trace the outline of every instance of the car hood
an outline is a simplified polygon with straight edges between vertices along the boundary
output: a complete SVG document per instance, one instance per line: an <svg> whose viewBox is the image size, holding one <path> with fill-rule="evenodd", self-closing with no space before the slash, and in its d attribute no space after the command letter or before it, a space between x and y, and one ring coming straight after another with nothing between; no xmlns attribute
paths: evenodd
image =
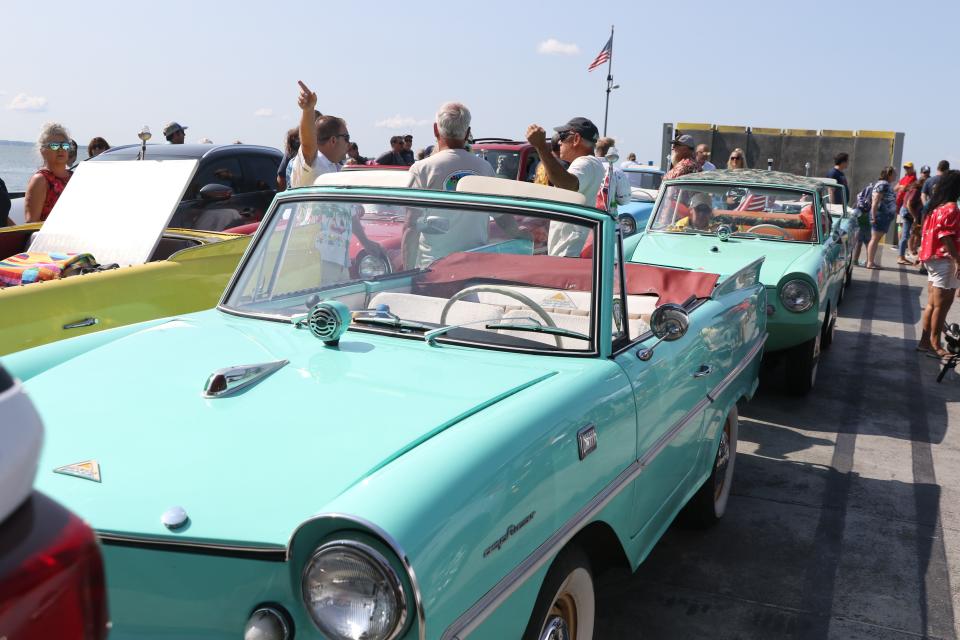
<svg viewBox="0 0 960 640"><path fill-rule="evenodd" d="M818 250L818 246L806 243L791 243L783 241L740 238L732 238L722 243L717 237L697 234L659 233L648 233L639 241L631 261L684 268L719 274L723 277L732 274L757 259L764 258L760 276L761 282L767 286L776 286L785 273L792 271L792 265Z"/></svg>
<svg viewBox="0 0 960 640"><path fill-rule="evenodd" d="M549 358L449 346L432 347L421 341L349 331L338 348L329 348L306 331L288 324L232 317L214 310L180 317L129 335L66 362L29 380L27 386L49 431L36 486L78 513L101 533L257 545L285 544L295 527L341 493L413 447L489 405L553 375ZM290 363L237 395L210 400L202 396L203 385L214 370L230 366L262 363L287 358ZM99 466L100 482L53 472L55 468L94 460ZM161 515L174 505L185 509L191 521L173 534L161 524Z"/></svg>

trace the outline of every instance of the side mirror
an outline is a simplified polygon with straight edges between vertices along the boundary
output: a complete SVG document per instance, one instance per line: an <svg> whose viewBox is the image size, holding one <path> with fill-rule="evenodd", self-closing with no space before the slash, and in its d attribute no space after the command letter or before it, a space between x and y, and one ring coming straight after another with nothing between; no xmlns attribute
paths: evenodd
<svg viewBox="0 0 960 640"><path fill-rule="evenodd" d="M199 195L202 200L209 201L225 201L230 199L233 194L232 188L218 183L212 183L206 185L199 190Z"/></svg>
<svg viewBox="0 0 960 640"><path fill-rule="evenodd" d="M429 216L418 221L418 228L423 234L434 235L449 233L450 225L449 219L438 216Z"/></svg>
<svg viewBox="0 0 960 640"><path fill-rule="evenodd" d="M651 329L656 337L662 341L674 341L683 337L687 332L689 325L689 317L685 310L679 305L671 303L666 303L655 309L651 316Z"/></svg>
<svg viewBox="0 0 960 640"><path fill-rule="evenodd" d="M666 303L655 309L651 316L650 326L653 334L659 340L650 347L640 350L638 356L640 360L647 361L652 357L654 350L660 343L665 341L670 342L680 339L687 333L689 326L689 317L685 310L679 305L671 303Z"/></svg>

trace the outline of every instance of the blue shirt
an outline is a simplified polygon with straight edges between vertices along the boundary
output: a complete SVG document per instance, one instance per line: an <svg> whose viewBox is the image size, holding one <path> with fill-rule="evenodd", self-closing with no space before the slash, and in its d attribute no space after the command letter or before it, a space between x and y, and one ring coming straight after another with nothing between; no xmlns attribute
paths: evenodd
<svg viewBox="0 0 960 640"><path fill-rule="evenodd" d="M841 185L848 188L846 190L847 196L847 200L846 204L849 204L849 188L847 180L844 173L835 167L827 172L826 177L834 179ZM838 188L832 188L832 201L836 203L843 202L843 198L842 189Z"/></svg>

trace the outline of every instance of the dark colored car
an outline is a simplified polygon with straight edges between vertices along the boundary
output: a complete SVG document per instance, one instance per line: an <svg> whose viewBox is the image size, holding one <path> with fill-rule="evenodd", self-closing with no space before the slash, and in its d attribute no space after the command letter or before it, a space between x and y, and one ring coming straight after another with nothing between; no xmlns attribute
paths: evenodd
<svg viewBox="0 0 960 640"><path fill-rule="evenodd" d="M79 640L104 640L108 633L108 618L106 588L101 554L96 535L80 518L32 487L42 439L43 429L40 418L19 382L0 365L0 438L5 442L0 452L0 638L24 640L42 640L50 638L71 638ZM72 465L78 468L93 461Z"/></svg>
<svg viewBox="0 0 960 640"><path fill-rule="evenodd" d="M200 164L168 226L172 227L218 231L260 220L277 192L276 175L283 156L279 150L270 147L240 144L221 145L199 144L186 144L181 145L161 144L146 146L146 160L198 159ZM127 145L113 148L90 160L94 162L103 161L138 160L141 145Z"/></svg>
<svg viewBox="0 0 960 640"><path fill-rule="evenodd" d="M478 138L471 144L471 151L486 160L494 170L497 177L533 182L540 160L538 152L527 141L516 141L505 138Z"/></svg>

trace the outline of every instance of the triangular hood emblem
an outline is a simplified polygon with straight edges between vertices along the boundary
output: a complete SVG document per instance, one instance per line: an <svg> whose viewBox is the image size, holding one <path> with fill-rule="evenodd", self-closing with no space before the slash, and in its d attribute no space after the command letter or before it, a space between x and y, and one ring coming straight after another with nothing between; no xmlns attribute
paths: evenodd
<svg viewBox="0 0 960 640"><path fill-rule="evenodd" d="M54 469L54 473L72 476L94 481L99 483L101 479L99 464L96 460L89 460L59 467Z"/></svg>

